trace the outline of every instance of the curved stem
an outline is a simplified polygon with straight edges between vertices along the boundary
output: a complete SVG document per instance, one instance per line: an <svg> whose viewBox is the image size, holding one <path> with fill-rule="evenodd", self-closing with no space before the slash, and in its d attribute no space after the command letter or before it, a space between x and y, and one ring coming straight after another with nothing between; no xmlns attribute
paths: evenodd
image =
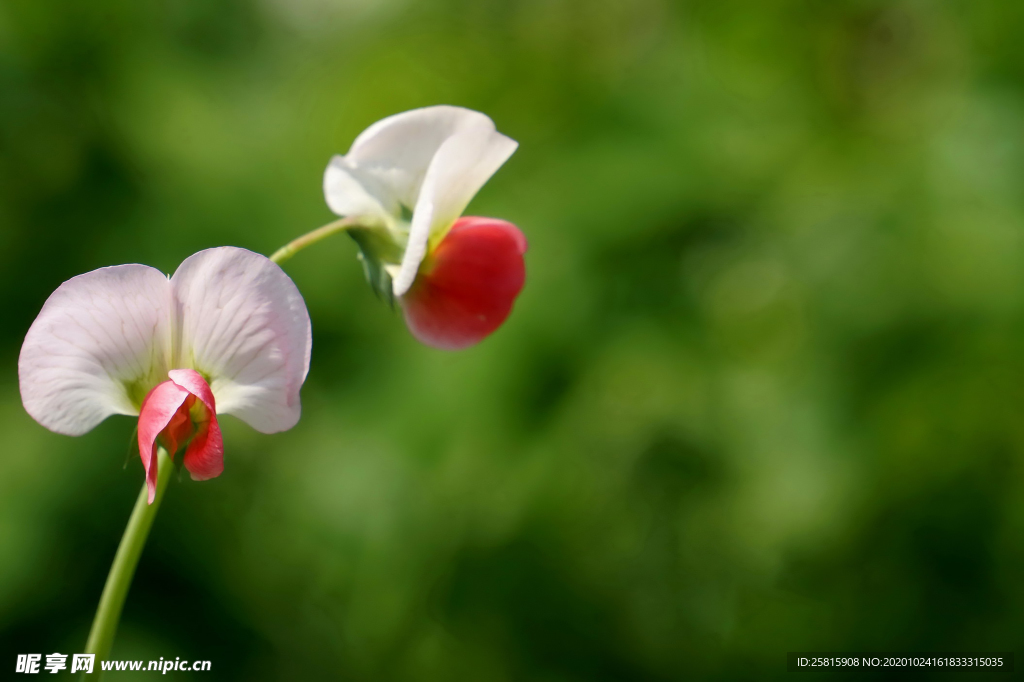
<svg viewBox="0 0 1024 682"><path fill-rule="evenodd" d="M167 485L174 472L174 464L164 448L160 448L158 454L158 475L156 495L153 504L147 504L147 486L143 485L114 558L90 632L85 651L96 655L95 674L100 672L100 662L109 656L123 607L135 570Z"/></svg>
<svg viewBox="0 0 1024 682"><path fill-rule="evenodd" d="M335 221L314 230L295 239L276 251L270 256L270 260L279 264L291 257L301 250L332 235L357 226L357 220L353 217L347 217Z"/></svg>

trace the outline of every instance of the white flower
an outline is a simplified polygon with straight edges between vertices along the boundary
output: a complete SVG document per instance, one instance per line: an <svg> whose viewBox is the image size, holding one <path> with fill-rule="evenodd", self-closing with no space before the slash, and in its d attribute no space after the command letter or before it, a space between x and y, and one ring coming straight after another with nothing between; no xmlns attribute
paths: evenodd
<svg viewBox="0 0 1024 682"><path fill-rule="evenodd" d="M493 121L484 114L467 109L444 105L418 109L391 116L375 123L357 137L347 155L333 157L325 172L324 191L328 205L337 215L362 217L387 229L405 246L399 266L391 268L394 295L399 298L410 288L429 247L440 242L479 190L516 150L517 142L496 131Z"/></svg>
<svg viewBox="0 0 1024 682"><path fill-rule="evenodd" d="M347 155L333 157L324 174L324 194L332 212L358 221L358 227L349 231L360 246L369 279L379 292L399 299L411 331L424 342L441 348L459 348L474 344L501 326L523 284L526 240L513 224L492 219L459 218L473 197L518 147L515 141L497 132L491 119L481 113L453 106L436 106L400 113L375 123L357 137Z"/></svg>
<svg viewBox="0 0 1024 682"><path fill-rule="evenodd" d="M205 250L186 259L171 278L151 267L134 264L102 268L67 280L49 297L27 334L18 360L22 401L29 414L45 428L67 435L82 435L112 414L139 415L139 450L150 482L150 502L156 478L155 444L159 438L173 456L179 444L188 446L183 463L196 479L218 476L222 469L222 445L216 414L233 414L260 432L269 433L290 429L300 417L299 391L307 373L311 348L311 326L305 303L293 282L276 264L256 253L232 247Z"/></svg>

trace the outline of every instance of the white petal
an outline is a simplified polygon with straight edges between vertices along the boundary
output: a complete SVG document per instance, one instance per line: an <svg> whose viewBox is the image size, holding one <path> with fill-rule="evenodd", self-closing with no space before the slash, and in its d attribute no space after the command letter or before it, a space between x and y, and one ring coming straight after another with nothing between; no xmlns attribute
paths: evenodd
<svg viewBox="0 0 1024 682"><path fill-rule="evenodd" d="M171 279L178 310L175 355L175 367L193 368L207 376L216 400L218 413L233 414L264 434L290 429L298 421L300 413L299 391L308 371L311 347L311 326L306 306L296 286L280 267L262 255L234 247L220 247L199 252L184 261Z"/></svg>
<svg viewBox="0 0 1024 682"><path fill-rule="evenodd" d="M331 160L325 171L323 183L325 199L331 211L340 216L358 216L380 221L387 224L391 215L398 213L400 209L389 191L379 181L356 168L346 157L336 155Z"/></svg>
<svg viewBox="0 0 1024 682"><path fill-rule="evenodd" d="M153 268L135 264L102 268L75 277L62 284L48 299L26 335L19 359L19 382L25 410L44 427L59 433L78 435L86 433L111 414L138 415L138 406L147 391L167 375L170 350L171 289L167 276Z"/></svg>
<svg viewBox="0 0 1024 682"><path fill-rule="evenodd" d="M412 284L416 276L419 266L426 254L429 240L441 238L462 213L479 190L512 154L518 145L515 141L497 132L490 120L486 119L448 138L438 150L427 171L414 212L408 240L399 273L393 280L394 296L402 296Z"/></svg>
<svg viewBox="0 0 1024 682"><path fill-rule="evenodd" d="M447 139L465 130L482 127L494 130L493 122L484 114L464 108L443 105L412 110L388 117L372 125L357 137L344 160L345 168L365 193L373 197L390 215L399 215L403 205L410 210L416 205L424 178L434 157ZM342 201L342 191L333 191L327 202L340 207L350 201ZM337 210L340 215L349 215Z"/></svg>

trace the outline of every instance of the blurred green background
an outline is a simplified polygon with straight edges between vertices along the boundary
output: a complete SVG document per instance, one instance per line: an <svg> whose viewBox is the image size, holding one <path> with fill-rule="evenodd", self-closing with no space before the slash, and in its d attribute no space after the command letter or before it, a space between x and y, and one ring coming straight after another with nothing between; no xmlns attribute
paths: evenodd
<svg viewBox="0 0 1024 682"><path fill-rule="evenodd" d="M106 265L139 261L169 272L195 250L229 243L265 253L331 219L320 190L323 167L372 121L414 107L446 102L485 111L522 146L468 210L514 221L530 238L527 285L505 327L473 350L451 355L419 346L364 282L351 240L335 237L285 264L311 309L315 348L298 427L269 437L227 417L225 475L208 483L172 482L127 602L114 657L210 659L207 680L565 680L784 679L786 651L1024 651L1024 4L1018 1L582 0L260 0L2 0L0 15L0 625L4 668L20 653L81 652L108 567L143 478L128 418L117 417L80 439L51 434L32 421L20 406L15 365L23 336L45 299L64 279Z"/></svg>

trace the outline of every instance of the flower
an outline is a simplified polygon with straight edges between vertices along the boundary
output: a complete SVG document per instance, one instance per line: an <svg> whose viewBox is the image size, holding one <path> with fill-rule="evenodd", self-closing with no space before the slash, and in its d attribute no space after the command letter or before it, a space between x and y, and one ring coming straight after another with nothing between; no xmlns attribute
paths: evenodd
<svg viewBox="0 0 1024 682"><path fill-rule="evenodd" d="M401 113L377 122L357 137L347 155L333 157L324 174L324 193L331 211L357 222L349 232L359 245L367 277L379 294L400 301L409 330L424 343L438 348L457 349L475 344L497 329L506 319L526 277L523 256L527 247L526 239L513 224L496 219L460 216L473 197L515 150L518 143L497 132L491 119L479 112L451 106L435 106Z"/></svg>
<svg viewBox="0 0 1024 682"><path fill-rule="evenodd" d="M204 250L186 259L170 278L152 267L134 264L101 268L67 280L50 296L27 333L19 358L19 380L23 406L34 419L49 430L66 435L83 435L112 414L138 415L138 443L146 474L150 504L154 500L157 475L156 444L162 444L172 457L181 446L185 448L183 463L195 481L216 477L223 471L223 445L217 414L233 414L260 432L271 433L290 429L300 417L299 391L308 371L311 347L311 326L305 303L293 282L275 263L256 253L231 246Z"/></svg>

